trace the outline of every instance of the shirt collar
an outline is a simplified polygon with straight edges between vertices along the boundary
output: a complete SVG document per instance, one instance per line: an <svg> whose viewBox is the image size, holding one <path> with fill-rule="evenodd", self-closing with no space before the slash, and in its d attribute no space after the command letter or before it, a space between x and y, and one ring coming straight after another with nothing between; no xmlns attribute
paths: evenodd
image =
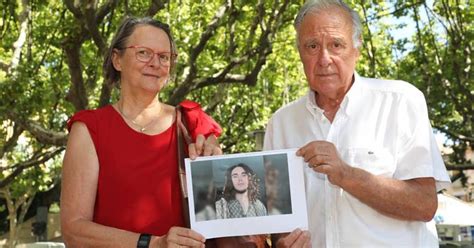
<svg viewBox="0 0 474 248"><path fill-rule="evenodd" d="M323 115L324 111L316 104L315 93L315 92L310 89L309 88L306 98L306 107L310 113L312 113L315 117L319 118L319 119L323 117Z"/></svg>
<svg viewBox="0 0 474 248"><path fill-rule="evenodd" d="M362 90L361 79L357 72L354 72L354 81L351 87L344 97L339 110L337 111L347 116L349 116L354 110L355 106L362 96L359 92ZM307 95L306 107L310 112L319 117L323 117L324 110L317 105L315 97L315 92L309 89Z"/></svg>
<svg viewBox="0 0 474 248"><path fill-rule="evenodd" d="M346 94L342 104L341 107L344 111L346 115L351 116L349 115L355 114L354 112L357 108L358 103L362 100L363 96L362 91L363 93L363 89L361 77L359 76L357 72L354 72L354 81L352 86Z"/></svg>

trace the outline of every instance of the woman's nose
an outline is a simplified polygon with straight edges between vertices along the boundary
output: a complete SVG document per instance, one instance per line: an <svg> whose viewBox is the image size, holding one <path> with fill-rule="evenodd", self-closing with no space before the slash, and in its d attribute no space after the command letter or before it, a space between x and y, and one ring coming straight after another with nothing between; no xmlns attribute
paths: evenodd
<svg viewBox="0 0 474 248"><path fill-rule="evenodd" d="M155 54L154 55L148 64L149 65L154 67L158 67L161 66L160 62L159 55Z"/></svg>

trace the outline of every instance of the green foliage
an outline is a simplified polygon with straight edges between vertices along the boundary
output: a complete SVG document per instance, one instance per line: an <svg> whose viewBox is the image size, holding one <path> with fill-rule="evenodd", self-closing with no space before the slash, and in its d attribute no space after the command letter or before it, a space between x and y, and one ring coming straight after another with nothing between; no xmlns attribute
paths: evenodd
<svg viewBox="0 0 474 248"><path fill-rule="evenodd" d="M407 56L396 63L400 66L399 74L400 78L410 81L425 93L433 126L442 132L449 138L449 142L455 151L451 156L449 162L460 164L466 163L465 151L468 147L473 148L474 118L474 88L472 64L472 43L474 36L474 30L472 22L474 16L471 5L466 2L454 3L442 1L434 4L432 8L425 5L417 9L413 8L412 17L418 22L420 27L412 39L414 47ZM437 14L423 20L420 13L423 9L427 11L433 11ZM437 30L436 34L433 30Z"/></svg>
<svg viewBox="0 0 474 248"><path fill-rule="evenodd" d="M35 165L24 170L10 184L4 185L17 197L28 191L45 191L58 181L61 157L59 148L64 148L66 137L65 125L68 118L83 107L92 109L118 100L118 92L115 88L108 96L102 74L103 51L100 42L107 45L121 20L127 15L142 16L151 13L154 17L170 24L179 52L176 80L170 83L160 94L160 100L174 104L185 98L199 102L225 129L221 140L225 153L253 151L256 145L253 132L265 129L265 125L272 113L282 106L306 93L308 88L297 50L292 22L303 1L291 1L288 5L282 0L219 1L191 0L166 1L155 9L150 8L150 1L117 1L103 16L98 14L108 1L96 1L95 12L97 19L88 23L86 5L74 6L75 0L59 1L31 1L28 10L21 1L0 1L0 152L1 182L11 175L17 166L36 161ZM364 25L363 44L360 49L361 57L357 67L358 73L365 76L402 79L414 84L425 93L433 126L448 137L454 151L448 163L466 163L464 152L468 147L474 148L473 120L474 87L472 67L473 15L472 5L465 0L453 5L450 1L435 1L435 5L417 1L354 1L346 1L359 12ZM18 64L14 64L14 54L20 50ZM51 153L52 157L40 163L41 158ZM411 37L397 37L402 33L412 33ZM78 67L71 67L73 60L77 59ZM100 37L92 35L95 27ZM25 42L18 42L24 32ZM84 92L79 91L78 86L83 86ZM254 69L258 74L252 78Z"/></svg>

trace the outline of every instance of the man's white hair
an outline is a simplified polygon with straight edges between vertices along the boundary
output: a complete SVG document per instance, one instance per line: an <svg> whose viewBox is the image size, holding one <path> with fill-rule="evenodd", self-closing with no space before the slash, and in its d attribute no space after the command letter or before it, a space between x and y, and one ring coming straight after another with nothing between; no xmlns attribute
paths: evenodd
<svg viewBox="0 0 474 248"><path fill-rule="evenodd" d="M361 45L362 26L360 18L357 12L350 8L347 4L340 0L309 0L302 6L297 15L294 22L294 26L297 32L297 34L300 25L304 18L308 13L312 13L320 11L326 9L330 7L336 6L346 11L350 14L352 21L352 36L354 47L357 48Z"/></svg>

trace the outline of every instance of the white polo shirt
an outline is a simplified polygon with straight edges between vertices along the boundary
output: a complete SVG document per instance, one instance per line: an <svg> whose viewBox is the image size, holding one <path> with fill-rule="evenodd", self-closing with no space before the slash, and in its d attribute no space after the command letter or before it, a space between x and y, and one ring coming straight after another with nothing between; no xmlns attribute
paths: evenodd
<svg viewBox="0 0 474 248"><path fill-rule="evenodd" d="M450 180L436 143L428 117L426 104L423 94L412 85L402 81L380 80L360 77L355 72L355 81L345 97L332 123L323 115L323 110L316 105L313 91L275 112L267 126L264 145L264 150L298 148L314 140L325 140L335 144L342 159L349 165L363 169L373 174L395 179L404 180L422 177L432 177L436 179L438 190L443 189ZM318 173L305 166L305 180L309 225L313 247L438 247L438 240L434 222L402 221L388 217L377 212L337 186L330 183L324 174Z"/></svg>

